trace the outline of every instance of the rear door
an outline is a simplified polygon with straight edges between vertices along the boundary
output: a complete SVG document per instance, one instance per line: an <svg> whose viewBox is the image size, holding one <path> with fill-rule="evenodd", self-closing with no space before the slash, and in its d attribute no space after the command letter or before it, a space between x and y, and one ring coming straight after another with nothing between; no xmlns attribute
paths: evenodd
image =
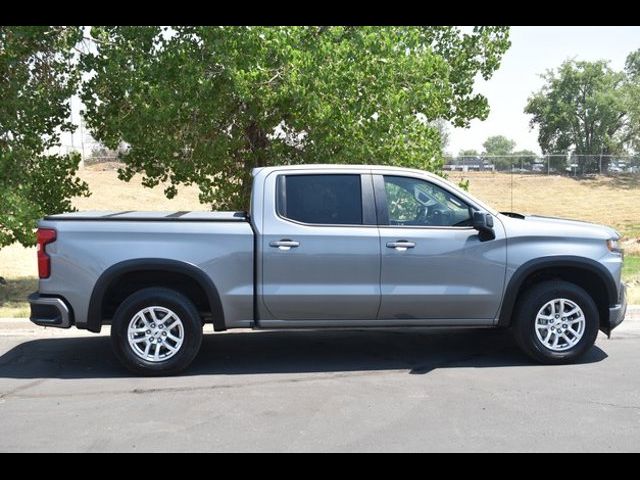
<svg viewBox="0 0 640 480"><path fill-rule="evenodd" d="M275 202L264 199L264 231L262 237L262 302L272 320L376 320L380 301L380 247L370 174L352 173L308 173L300 170L300 173L271 173L278 176L275 181ZM265 197L271 192L265 191Z"/></svg>

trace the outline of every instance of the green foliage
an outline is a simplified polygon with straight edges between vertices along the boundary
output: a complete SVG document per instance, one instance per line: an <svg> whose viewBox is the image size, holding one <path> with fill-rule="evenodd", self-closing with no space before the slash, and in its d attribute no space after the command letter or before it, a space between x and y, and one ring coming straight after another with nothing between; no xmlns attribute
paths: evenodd
<svg viewBox="0 0 640 480"><path fill-rule="evenodd" d="M626 62L625 69L628 79L623 88L624 104L626 106L628 117L627 132L627 136L629 147L639 154L640 150L640 48L628 55Z"/></svg>
<svg viewBox="0 0 640 480"><path fill-rule="evenodd" d="M466 157L473 158L478 157L481 155L480 154L477 150L473 149L468 149L466 150L460 150L458 154L458 157Z"/></svg>
<svg viewBox="0 0 640 480"><path fill-rule="evenodd" d="M568 167L567 158L565 155L552 155L544 158L548 163L548 167L555 171L563 171Z"/></svg>
<svg viewBox="0 0 640 480"><path fill-rule="evenodd" d="M449 145L450 139L450 134L448 126L448 122L443 119L437 119L430 124L437 129L439 134L440 140L440 147L441 151L445 151Z"/></svg>
<svg viewBox="0 0 640 480"><path fill-rule="evenodd" d="M631 79L636 80L640 79L640 48L627 56L625 64L625 70L627 74Z"/></svg>
<svg viewBox="0 0 640 480"><path fill-rule="evenodd" d="M74 127L69 122L69 99L77 87L79 75L72 61L72 48L81 36L80 28L58 27L4 27L0 28L0 248L17 241L27 246L35 243L34 230L37 219L44 215L71 210L70 197L88 194L87 186L74 176L80 157L76 154L62 155L50 153L50 149L58 145L61 132L72 131Z"/></svg>
<svg viewBox="0 0 640 480"><path fill-rule="evenodd" d="M111 149L127 144L128 148L121 156L126 165L119 174L126 181L138 172L144 173L144 185L153 187L163 180L171 183L164 193L172 197L180 184L198 184L201 201L222 208L248 208L251 168L279 164L314 163L372 163L409 166L442 173L442 134L437 121L445 121L459 127L468 125L473 118L485 119L489 110L486 98L472 91L476 77L491 78L509 44L507 27L475 27L471 33L463 33L456 27L171 27L94 27L91 32L97 43L97 51L82 56L82 67L92 75L81 91L88 125L94 137Z"/></svg>
<svg viewBox="0 0 640 480"><path fill-rule="evenodd" d="M530 150L524 150L514 151L512 154L513 155L512 159L514 166L521 168L528 168L532 166L536 161L536 160L540 159L539 155L534 152Z"/></svg>
<svg viewBox="0 0 640 480"><path fill-rule="evenodd" d="M515 141L511 140L506 137L501 135L489 137L483 144L484 150L484 155L507 155L511 154L516 145Z"/></svg>
<svg viewBox="0 0 640 480"><path fill-rule="evenodd" d="M458 183L458 187L459 187L465 191L468 191L469 189L470 184L470 180L468 179L461 178L459 182Z"/></svg>
<svg viewBox="0 0 640 480"><path fill-rule="evenodd" d="M637 143L637 132L631 128L629 110L637 107L638 80L637 73L640 54L636 51L627 58L627 73L613 71L605 61L590 62L578 61L566 61L556 71L550 70L543 77L546 83L541 90L530 97L524 112L533 115L531 126L539 126L539 144L544 153L566 153L571 150L579 154L576 158L583 171L589 171L587 155L597 156L624 153L626 145Z"/></svg>
<svg viewBox="0 0 640 480"><path fill-rule="evenodd" d="M505 170L510 168L514 160L508 155L511 155L516 145L515 141L501 135L489 137L483 144L484 150L483 156L488 157L489 162L493 164L499 170Z"/></svg>

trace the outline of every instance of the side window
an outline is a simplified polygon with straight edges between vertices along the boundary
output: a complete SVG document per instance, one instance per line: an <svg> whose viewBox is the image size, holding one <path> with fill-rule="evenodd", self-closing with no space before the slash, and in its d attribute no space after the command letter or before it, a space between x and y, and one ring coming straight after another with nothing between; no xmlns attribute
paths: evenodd
<svg viewBox="0 0 640 480"><path fill-rule="evenodd" d="M325 175L288 175L280 177L278 183L278 200L277 205L278 213L283 217L300 222L312 224L362 224L362 203L360 175L353 175L329 174Z"/></svg>
<svg viewBox="0 0 640 480"><path fill-rule="evenodd" d="M414 178L394 176L384 176L385 187L390 225L437 226L472 226L472 212L468 205L449 192L429 182Z"/></svg>

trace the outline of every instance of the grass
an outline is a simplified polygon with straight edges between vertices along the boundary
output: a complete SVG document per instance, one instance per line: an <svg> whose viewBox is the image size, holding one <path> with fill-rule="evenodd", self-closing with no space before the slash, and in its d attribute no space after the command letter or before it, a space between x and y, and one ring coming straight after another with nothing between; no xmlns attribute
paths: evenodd
<svg viewBox="0 0 640 480"><path fill-rule="evenodd" d="M626 256L623 271L623 277L627 283L628 289L628 300L630 304L640 304L640 256Z"/></svg>
<svg viewBox="0 0 640 480"><path fill-rule="evenodd" d="M496 209L571 218L605 224L614 227L624 235L625 265L623 276L629 287L629 303L640 304L640 176L625 175L578 180L566 177L537 175L512 175L501 173L449 173L449 179L456 182L462 179L470 179L470 192ZM82 198L74 200L74 206L82 210L208 210L209 206L199 204L197 187L182 187L175 198L170 200L165 197L161 186L152 189L142 188L139 176L128 183L118 180L116 172L111 166L95 165L81 171L80 176L88 183L93 194L88 198ZM36 249L13 245L0 250L0 273L7 281L7 285L0 285L0 317L28 317L29 311L26 296L37 289Z"/></svg>
<svg viewBox="0 0 640 480"><path fill-rule="evenodd" d="M86 168L80 172L80 177L88 183L92 196L85 198L76 198L72 204L79 210L173 210L177 211L194 210L210 210L210 206L200 204L198 197L199 190L196 186L185 186L179 187L177 196L170 200L165 197L161 184L153 189L142 187L141 182L141 176L136 176L129 183L118 180L116 171L111 164L103 165L98 164Z"/></svg>
<svg viewBox="0 0 640 480"><path fill-rule="evenodd" d="M30 310L26 299L28 295L37 290L37 279L34 277L16 277L7 279L7 285L0 285L0 318L28 318Z"/></svg>
<svg viewBox="0 0 640 480"><path fill-rule="evenodd" d="M470 193L501 211L512 211L570 218L604 224L614 228L624 235L624 247L627 254L640 255L640 175L622 175L614 177L599 177L579 180L568 177L537 175L512 175L501 173L475 173L463 174L458 172L449 174L449 179L455 182L463 178L470 179Z"/></svg>

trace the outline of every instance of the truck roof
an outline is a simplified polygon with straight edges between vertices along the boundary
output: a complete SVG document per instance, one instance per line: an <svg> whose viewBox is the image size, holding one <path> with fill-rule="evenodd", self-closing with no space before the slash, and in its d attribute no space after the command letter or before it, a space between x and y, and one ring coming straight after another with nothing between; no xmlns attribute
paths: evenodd
<svg viewBox="0 0 640 480"><path fill-rule="evenodd" d="M435 174L418 169L395 166L360 164L296 164L292 165L287 165L264 167L257 167L252 170L252 175L255 176L259 173L269 174L273 171L290 169L293 170L315 170L319 169L336 170L346 169L353 170L369 171L372 170L387 170L396 172L403 171L409 173L416 173L427 176L442 179Z"/></svg>

